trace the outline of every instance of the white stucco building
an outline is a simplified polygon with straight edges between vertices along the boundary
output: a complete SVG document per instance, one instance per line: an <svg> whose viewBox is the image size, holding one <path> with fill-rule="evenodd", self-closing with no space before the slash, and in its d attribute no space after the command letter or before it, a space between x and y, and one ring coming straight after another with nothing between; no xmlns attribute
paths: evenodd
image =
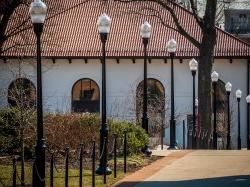
<svg viewBox="0 0 250 187"><path fill-rule="evenodd" d="M97 1L91 1L78 5L67 10L79 1L75 0L68 2L61 0L64 4L66 11L56 15L49 14L44 28L42 61L43 71L43 91L44 111L49 112L75 112L79 111L100 112L101 76L101 65L100 61L101 51L101 43L97 29L96 22L98 17L105 11L112 19L111 31L107 43L107 61L106 65L107 85L107 111L109 117L131 120L136 120L137 116L136 107L136 96L138 86L143 79L143 47L139 32L140 25L147 19L152 26L152 35L150 39L148 51L149 58L148 69L148 77L151 81L150 86L151 91L165 98L163 105L165 109L162 120L164 124L168 124L169 119L170 89L171 80L169 55L166 49L166 42L174 37L178 44L176 56L174 61L175 101L177 121L177 141L182 142L182 131L179 125L183 120L187 120L187 114L192 114L192 78L188 63L190 59L198 57L198 50L186 39L178 33L161 25L156 17L128 13L130 9L139 10L148 4L133 4L101 3ZM231 97L232 117L231 129L232 133L232 143L236 147L237 133L237 118L235 93L236 89L242 89L241 116L241 128L242 146L246 147L247 125L247 106L245 98L249 92L249 77L250 49L249 45L218 28L217 33L217 40L213 68L220 74L221 88L220 94L225 92L223 83L230 81L233 86ZM26 78L36 86L36 72L35 49L34 45L27 45L23 47L15 47L8 50L0 61L0 86L1 92L0 107L6 107L12 102L8 95L12 82L19 78ZM173 5L181 24L194 38L199 39L201 33L191 13L177 5ZM5 47L11 47L16 40L26 43L34 42L34 36L32 28L6 42ZM159 9L162 17L173 24L171 16L154 3L147 6ZM220 112L225 123L224 111L227 107L221 106ZM221 103L225 105L225 97L220 96ZM58 2L53 2L50 6L56 6ZM167 132L165 137L167 142L169 137ZM18 59L19 55L23 58Z"/></svg>

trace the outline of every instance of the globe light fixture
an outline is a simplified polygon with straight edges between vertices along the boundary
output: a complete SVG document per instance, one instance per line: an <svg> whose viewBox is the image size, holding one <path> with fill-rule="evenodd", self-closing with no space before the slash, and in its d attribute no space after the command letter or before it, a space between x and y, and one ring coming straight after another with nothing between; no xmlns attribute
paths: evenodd
<svg viewBox="0 0 250 187"><path fill-rule="evenodd" d="M249 94L246 98L246 101L249 105L250 103L250 96Z"/></svg>
<svg viewBox="0 0 250 187"><path fill-rule="evenodd" d="M198 68L198 62L193 58L194 59L190 60L189 65L191 71L195 71L196 72Z"/></svg>
<svg viewBox="0 0 250 187"><path fill-rule="evenodd" d="M40 0L33 0L35 1L31 3L30 7L29 12L31 19L32 23L34 24L39 23L43 24L45 21L45 20L47 13L47 7L45 3L44 3Z"/></svg>
<svg viewBox="0 0 250 187"><path fill-rule="evenodd" d="M231 92L232 88L232 84L229 82L227 82L225 86L226 92Z"/></svg>
<svg viewBox="0 0 250 187"><path fill-rule="evenodd" d="M217 82L219 78L219 74L215 71L213 71L211 75L211 78L212 82Z"/></svg>
<svg viewBox="0 0 250 187"><path fill-rule="evenodd" d="M177 48L177 42L173 39L172 39L168 41L167 44L167 51L170 53L175 53Z"/></svg>
<svg viewBox="0 0 250 187"><path fill-rule="evenodd" d="M97 21L97 25L99 33L102 34L102 33L105 34L109 34L110 32L111 23L111 19L107 14L103 13L98 19Z"/></svg>
<svg viewBox="0 0 250 187"><path fill-rule="evenodd" d="M197 97L195 100L195 107L197 108L199 104L199 101Z"/></svg>
<svg viewBox="0 0 250 187"><path fill-rule="evenodd" d="M149 39L151 35L151 24L150 26L149 22L146 21L141 25L140 30L140 34L142 38Z"/></svg>
<svg viewBox="0 0 250 187"><path fill-rule="evenodd" d="M237 91L236 89L236 97L237 99L241 99L242 93L242 91L238 89Z"/></svg>

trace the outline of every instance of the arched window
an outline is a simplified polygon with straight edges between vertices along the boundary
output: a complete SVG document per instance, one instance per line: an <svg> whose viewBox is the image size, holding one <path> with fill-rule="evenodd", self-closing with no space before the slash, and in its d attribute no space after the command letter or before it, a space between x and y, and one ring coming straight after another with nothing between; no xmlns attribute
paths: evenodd
<svg viewBox="0 0 250 187"><path fill-rule="evenodd" d="M223 81L219 80L217 83L216 92L216 108L217 130L219 136L226 138L227 130L227 113L228 109L227 98L227 94L225 88L225 84Z"/></svg>
<svg viewBox="0 0 250 187"><path fill-rule="evenodd" d="M78 80L73 86L72 91L72 111L75 112L87 112L96 113L100 112L100 93L99 88L96 82L90 79L86 78Z"/></svg>
<svg viewBox="0 0 250 187"><path fill-rule="evenodd" d="M8 89L8 102L10 106L15 107L19 107L30 108L35 106L36 102L36 89L33 83L29 80L25 78L18 78L11 83Z"/></svg>
<svg viewBox="0 0 250 187"><path fill-rule="evenodd" d="M148 93L148 107L149 129L150 134L154 136L160 133L164 124L165 118L165 94L164 87L161 82L155 79L151 78L150 77L147 81ZM139 84L136 91L136 112L137 122L141 123L143 108L143 81L139 83Z"/></svg>

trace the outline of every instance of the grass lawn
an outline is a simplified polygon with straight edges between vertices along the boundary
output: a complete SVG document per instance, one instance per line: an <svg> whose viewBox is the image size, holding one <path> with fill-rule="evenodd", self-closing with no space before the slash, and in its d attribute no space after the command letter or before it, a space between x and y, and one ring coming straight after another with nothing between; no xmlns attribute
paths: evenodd
<svg viewBox="0 0 250 187"><path fill-rule="evenodd" d="M158 157L153 156L149 158L141 155L135 155L137 156L132 156L127 158L127 175L136 170L140 169L140 168L149 164L158 159ZM11 180L12 178L12 166L10 165L0 165L0 187L3 186L11 186L12 182ZM110 186L116 182L122 179L125 175L122 170L123 166L123 158L117 158L117 177L115 180L113 173L111 175L107 176L107 186ZM79 171L78 169L70 168L69 173L69 186L79 186ZM55 187L59 187L64 186L64 169L60 169L58 172L55 168L54 171L54 185ZM87 187L91 186L92 182L91 181L92 177L91 174L91 170L83 170L83 186L87 186ZM25 183L27 184L31 184L32 174L31 170L32 172L31 164L27 163L26 162L25 169ZM96 175L96 179L95 182L97 187L105 186L103 182L103 176L100 176ZM50 177L49 168L47 168L46 173L46 186L50 187ZM21 171L20 166L19 164L17 168L18 176L20 176ZM113 161L109 161L111 162L109 164L111 169L113 169ZM20 183L17 176L17 184L21 184Z"/></svg>

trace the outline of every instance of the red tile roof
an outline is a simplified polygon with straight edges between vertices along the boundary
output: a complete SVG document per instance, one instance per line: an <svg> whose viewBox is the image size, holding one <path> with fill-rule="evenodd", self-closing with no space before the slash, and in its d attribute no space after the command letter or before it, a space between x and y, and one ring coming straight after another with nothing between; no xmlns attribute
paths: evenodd
<svg viewBox="0 0 250 187"><path fill-rule="evenodd" d="M152 25L152 33L149 45L149 56L154 57L161 57L168 56L166 49L166 45L167 41L173 38L177 41L178 46L176 55L180 57L187 57L198 56L198 50L184 37L176 31L164 27L156 17L134 14L129 11L133 10L139 10L146 5L151 8L158 9L164 20L168 20L168 22L171 26L175 27L170 14L155 3L145 4L147 3L134 3L128 4L113 2L104 3L99 1L93 0L88 1L79 5L78 4L84 0L58 0L54 1L48 1L48 8L63 9L67 11L57 15L49 14L44 28L43 41L43 56L48 57L96 57L100 56L101 44L96 24L98 17L104 12L108 14L112 19L111 30L107 43L107 56L114 57L130 57L134 56L138 57L143 56L143 48L139 30L142 23L146 20ZM250 57L250 46L237 38L217 28L217 44L215 50L215 57ZM13 48L9 50L4 54L7 56L35 56L34 35L33 30L31 29L20 34L18 37L13 37L6 42L5 49L18 41L24 44L24 46ZM175 11L183 27L194 37L200 41L201 39L201 31L191 13L179 6L175 6ZM21 7L19 11L28 11L28 9ZM70 6L74 8L67 10Z"/></svg>

